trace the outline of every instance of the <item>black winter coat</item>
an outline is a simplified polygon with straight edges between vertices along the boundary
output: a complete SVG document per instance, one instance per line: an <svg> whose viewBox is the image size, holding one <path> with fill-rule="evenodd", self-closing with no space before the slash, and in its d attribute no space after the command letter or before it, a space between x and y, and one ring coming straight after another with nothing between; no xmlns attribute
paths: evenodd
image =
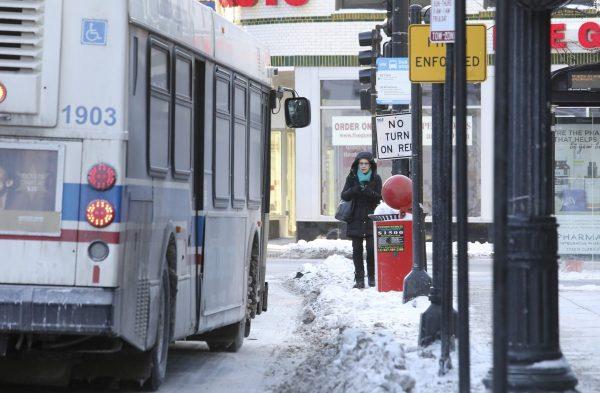
<svg viewBox="0 0 600 393"><path fill-rule="evenodd" d="M374 160L372 154L368 152L362 152L357 155L352 165L351 170L347 177L341 196L343 200L348 201L353 200L353 211L351 219L347 222L347 237L363 237L372 236L373 232L373 222L367 215L373 214L374 210L379 203L381 199L382 180L377 173L377 165ZM360 159L368 159L371 163L371 179L369 183L361 186L357 175L358 167L358 163Z"/></svg>

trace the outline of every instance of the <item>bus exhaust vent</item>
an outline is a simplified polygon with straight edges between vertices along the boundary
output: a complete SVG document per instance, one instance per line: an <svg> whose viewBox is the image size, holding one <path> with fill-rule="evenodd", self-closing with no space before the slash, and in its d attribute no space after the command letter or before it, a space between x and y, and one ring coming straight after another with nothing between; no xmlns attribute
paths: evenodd
<svg viewBox="0 0 600 393"><path fill-rule="evenodd" d="M0 71L31 74L39 72L42 64L43 23L44 19L44 0L0 0Z"/></svg>

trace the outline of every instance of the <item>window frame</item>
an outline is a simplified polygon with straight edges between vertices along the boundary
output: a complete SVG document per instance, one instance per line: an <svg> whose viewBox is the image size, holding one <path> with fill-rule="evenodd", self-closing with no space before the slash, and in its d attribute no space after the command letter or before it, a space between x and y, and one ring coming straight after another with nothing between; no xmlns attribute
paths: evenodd
<svg viewBox="0 0 600 393"><path fill-rule="evenodd" d="M247 169L247 201L249 209L259 209L263 198L262 192L264 177L263 171L260 169L264 164L264 137L265 115L263 93L260 86L252 82L250 82L248 93L248 111L247 115L248 119L247 154L247 161L246 165ZM258 199L253 199L250 193L250 157L250 134L252 126L255 126L259 131L261 151L258 152L260 161L259 174L261 177L258 187ZM253 121L252 117L251 106L252 96L253 92L257 95L260 113L260 121L258 122Z"/></svg>
<svg viewBox="0 0 600 393"><path fill-rule="evenodd" d="M229 164L230 166L228 175L229 177L227 182L228 188L226 195L219 195L217 188L217 183L216 178L218 173L217 168L217 160L216 156L217 150L217 118L229 121L229 140L232 141L233 115L232 100L233 88L233 73L225 68L217 66L214 72L213 107L213 114L212 169L213 203L215 208L224 208L228 207L232 196L232 183L231 179L232 175L232 144L229 142ZM228 106L227 111L223 110L218 107L217 98L218 93L217 89L219 81L225 82L228 86Z"/></svg>
<svg viewBox="0 0 600 393"><path fill-rule="evenodd" d="M171 160L171 151L172 139L171 141L172 126L173 106L171 100L171 94L172 84L171 53L169 44L151 35L148 40L147 59L147 76L146 74L148 88L146 94L147 94L146 117L146 138L147 168L149 176L161 178L165 178L169 170L169 164ZM151 141L151 101L152 97L168 103L169 109L167 136L167 167L154 166L152 162ZM167 59L167 80L169 84L166 90L158 86L152 85L151 75L152 61L151 63L152 51L155 48L165 52Z"/></svg>
<svg viewBox="0 0 600 393"><path fill-rule="evenodd" d="M247 79L235 74L232 86L232 92L231 97L232 101L231 110L233 115L232 120L231 159L231 186L232 206L239 209L246 206L248 190L248 150L249 128L249 82ZM244 189L242 193L243 197L239 197L235 192L236 175L235 166L237 162L235 153L236 139L236 135L235 130L236 124L244 127L245 144L244 148L246 156L243 164L245 169L244 174L243 185ZM236 112L236 97L237 89L242 89L244 92L244 99L245 101L243 109L245 111L241 115Z"/></svg>
<svg viewBox="0 0 600 393"><path fill-rule="evenodd" d="M193 80L194 70L194 63L192 55L178 47L174 47L172 59L172 79L171 83L172 89L173 102L171 114L172 119L172 123L171 127L172 135L171 159L172 175L174 179L187 180L192 173L193 159L193 146L194 104L193 100L194 94ZM178 105L188 108L191 114L189 129L189 141L190 159L187 169L183 169L177 168L175 160L176 154L176 109ZM177 60L183 60L189 63L190 69L189 91L190 95L189 97L179 94L176 89L177 65Z"/></svg>
<svg viewBox="0 0 600 393"><path fill-rule="evenodd" d="M382 4L381 8L367 7L359 7L361 6L355 7L345 7L344 4L346 0L336 0L335 4L336 8L336 10L342 10L346 9L350 10L361 9L378 10L385 11L386 7L385 2L381 1L373 1L373 3L380 3Z"/></svg>

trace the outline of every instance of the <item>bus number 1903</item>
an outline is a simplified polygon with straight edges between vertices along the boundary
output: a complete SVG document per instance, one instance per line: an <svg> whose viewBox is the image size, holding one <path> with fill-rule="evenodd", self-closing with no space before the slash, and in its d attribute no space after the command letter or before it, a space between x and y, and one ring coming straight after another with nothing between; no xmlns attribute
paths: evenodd
<svg viewBox="0 0 600 393"><path fill-rule="evenodd" d="M114 108L110 107L102 109L102 108L95 106L90 108L83 106L74 107L69 105L62 109L65 116L65 123L70 124L75 123L81 125L90 124L96 126L103 124L110 127L115 125L117 121L116 111Z"/></svg>

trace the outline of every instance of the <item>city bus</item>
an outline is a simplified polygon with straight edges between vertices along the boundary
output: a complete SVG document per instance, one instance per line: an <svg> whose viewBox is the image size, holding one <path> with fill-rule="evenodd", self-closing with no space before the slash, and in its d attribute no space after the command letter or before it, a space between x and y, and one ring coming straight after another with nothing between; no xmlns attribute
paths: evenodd
<svg viewBox="0 0 600 393"><path fill-rule="evenodd" d="M248 34L196 0L5 0L0 3L0 372L9 381L15 374L10 362L41 362L53 372L36 374L79 378L107 377L136 380L155 391L165 377L169 343L178 340L204 340L212 351L237 351L249 333L251 319L267 309L268 285L265 281L265 262L268 227L270 113L279 97L269 84L270 58L267 49ZM285 107L290 126L302 127L309 120L308 102L302 98L287 98Z"/></svg>

